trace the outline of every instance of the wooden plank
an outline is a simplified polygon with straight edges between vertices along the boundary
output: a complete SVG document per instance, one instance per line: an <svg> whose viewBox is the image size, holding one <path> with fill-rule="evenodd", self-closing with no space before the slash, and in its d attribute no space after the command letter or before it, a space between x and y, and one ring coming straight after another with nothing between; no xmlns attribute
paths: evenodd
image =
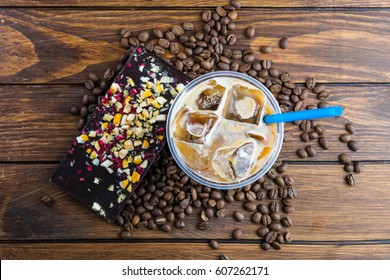
<svg viewBox="0 0 390 280"><path fill-rule="evenodd" d="M0 161L35 161L60 160L69 147L78 133L76 129L78 118L70 115L69 106L81 104L80 100L83 94L89 92L81 86L1 86L0 93L4 104L13 104L9 106L4 106L0 118L1 125L0 130L0 138L3 144L0 148ZM360 151L354 154L354 159L365 160L390 160L390 150L381 148L390 143L390 112L386 109L390 103L389 86L329 86L332 95L330 99L332 104L340 104L346 107L345 118L326 120L317 122L324 125L330 142L331 149L327 151L322 150L315 141L310 142L318 151L317 156L308 160L319 161L336 161L339 153L348 151L346 145L339 142L338 137L344 130L344 125L349 121L356 124L357 134L355 138L360 140ZM296 154L296 150L306 144L299 140L300 130L296 125L288 125L286 130L294 134L292 141L284 143L281 155L284 160L300 160ZM315 101L314 96L305 103L310 104Z"/></svg>
<svg viewBox="0 0 390 280"><path fill-rule="evenodd" d="M157 8L168 7L197 7L224 6L228 4L229 0L219 0L211 2L204 0L199 0L195 2L180 0L167 0L162 3L155 0L144 1L146 0L132 0L130 6L128 1L122 0L110 0L106 1L100 0L85 0L81 1L77 0L62 0L58 1L52 0L19 0L10 2L6 0L0 0L0 6L13 7L33 6L36 7L59 7L63 6L68 7L95 7L99 6L108 7L120 7L124 8L143 7L153 7ZM370 0L361 1L351 0L341 1L327 0L323 1L317 0L314 1L306 0L280 1L276 0L263 1L251 0L241 0L242 7L359 7L388 7L390 6L389 2L384 0L380 1Z"/></svg>
<svg viewBox="0 0 390 280"><path fill-rule="evenodd" d="M390 244L370 245L298 245L294 244L284 245L281 251L272 250L265 252L260 249L258 244L220 244L220 248L216 250L212 250L207 243L162 243L158 242L138 243L132 243L131 241L126 243L102 243L96 244L80 243L74 244L58 243L54 244L50 243L28 244L0 244L0 258L4 260L15 259L106 259L116 259L120 260L141 259L149 260L158 259L219 259L222 253L227 255L233 260L261 259L264 260L275 259L279 260L302 259L315 259L324 260L347 259L377 260L382 259L389 259L390 255Z"/></svg>
<svg viewBox="0 0 390 280"><path fill-rule="evenodd" d="M123 27L128 27L133 31L161 26L163 29L185 21L194 21L198 27L200 10L183 10L151 11L96 10L18 9L1 9L0 14L1 21L0 32L3 43L0 49L1 57L4 62L0 66L0 83L45 83L49 82L78 83L85 79L87 73L91 71L101 71L119 58L121 51L118 32ZM390 57L388 57L390 12L386 10L363 11L359 10L335 11L319 10L314 13L310 10L283 10L261 9L242 12L237 23L238 28L236 32L239 43L236 47L246 49L250 41L243 38L243 30L250 25L255 25L258 36L250 45L258 55L260 46L267 45L274 47L274 53L260 57L272 59L280 70L288 70L295 76L297 81L304 81L307 76L314 76L321 82L333 82L341 83L358 82L377 83L390 82ZM290 38L290 47L283 51L277 47L280 38L286 36ZM139 20L144 17L147 12L148 21Z"/></svg>
<svg viewBox="0 0 390 280"><path fill-rule="evenodd" d="M344 182L345 173L339 165L290 165L288 174L294 174L296 185L299 195L295 203L295 212L290 215L293 221L291 232L297 241L350 241L373 240L390 240L390 214L388 203L390 196L390 184L386 176L390 171L390 164L365 164L363 172L356 176L358 184L355 188L347 186ZM106 223L88 209L50 183L48 179L57 165L38 165L30 164L26 165L2 164L0 168L0 184L1 188L0 197L0 240L50 240L119 239L120 230L118 226ZM200 220L197 214L189 216L185 219L187 226L184 230L173 229L170 233L164 233L158 230L133 230L133 236L137 239L170 238L193 239L230 239L232 230L239 227L244 231L243 239L249 239L258 240L256 233L258 226L249 222L251 213L245 212L245 222L239 223L232 218L232 213L240 208L240 203L234 203L227 206L229 213L224 219L211 219L211 229L204 231L197 230L196 226ZM46 195L51 195L55 200L55 205L51 207L44 206L39 200Z"/></svg>

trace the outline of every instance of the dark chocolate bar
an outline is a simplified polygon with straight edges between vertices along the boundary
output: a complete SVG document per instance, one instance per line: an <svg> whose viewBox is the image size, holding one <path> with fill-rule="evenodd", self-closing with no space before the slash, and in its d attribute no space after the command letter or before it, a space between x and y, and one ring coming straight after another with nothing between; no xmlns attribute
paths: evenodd
<svg viewBox="0 0 390 280"><path fill-rule="evenodd" d="M52 182L58 185L73 196L98 213L107 220L114 221L126 202L131 193L138 185L162 149L166 141L165 131L166 119L169 107L174 96L189 82L190 78L141 46L134 51L121 71L114 80L101 102L73 144L51 179Z"/></svg>

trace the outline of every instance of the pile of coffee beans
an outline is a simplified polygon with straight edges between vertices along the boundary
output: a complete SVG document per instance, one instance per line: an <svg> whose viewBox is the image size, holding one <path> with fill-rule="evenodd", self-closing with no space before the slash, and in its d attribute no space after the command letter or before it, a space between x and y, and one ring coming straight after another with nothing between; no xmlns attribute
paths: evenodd
<svg viewBox="0 0 390 280"><path fill-rule="evenodd" d="M123 230L120 236L124 239L131 238L131 229L136 228L158 229L169 233L173 227L180 229L186 227L185 217L189 215L199 215L198 230L208 230L213 219L222 219L227 215L232 215L237 222L237 227L232 230L232 238L238 240L244 237L244 233L238 226L246 222L244 212L251 213L250 222L258 225L257 233L261 240L261 248L280 250L282 244L291 242L293 238L289 230L292 225L292 221L288 214L294 211L293 201L297 196L293 178L286 174L289 164L278 159L267 174L252 184L239 189L225 191L217 190L201 185L187 176L178 166L166 147L158 158L141 184L132 195L116 222ZM174 25L169 29L163 30L157 27L150 31L136 32L125 28L120 31L120 42L125 51L121 56L118 64L114 67L107 69L101 77L91 72L84 86L92 92L82 97L82 107L73 106L70 110L72 114L81 116L78 126L80 130L97 106L116 73L120 71L128 57L139 44L161 56L169 63L192 78L211 71L224 70L236 71L247 74L264 84L277 99L283 112L328 107L329 90L323 85L317 84L314 78L308 78L304 86L294 82L291 74L287 72L280 72L271 61L258 59L251 49L243 50L236 48L237 42L235 21L241 6L240 1L232 0L228 6L203 11L200 16L202 24L198 31L193 23L186 22L181 25ZM317 141L322 150L330 149L324 127L313 121L295 121L295 125L301 130L300 140L306 145L296 151L298 158L313 158L317 153L311 141ZM352 162L350 154L342 154L339 158L348 174L345 179L349 185L355 186L356 182L352 172L360 173L361 167L359 161ZM346 143L351 151L357 151L359 147L356 141L351 139L355 131L351 123L345 126L347 133L340 136L340 141ZM254 25L244 29L244 35L250 39L257 35ZM316 94L319 100L317 104L306 105L305 101L310 94ZM228 205L237 200L243 209L231 212ZM279 47L285 50L288 46L288 38L284 37L279 41ZM273 49L269 46L261 46L260 52L269 54ZM217 250L220 246L216 240L211 240L209 246ZM289 141L292 133L285 133L284 140ZM224 253L220 259L230 259Z"/></svg>

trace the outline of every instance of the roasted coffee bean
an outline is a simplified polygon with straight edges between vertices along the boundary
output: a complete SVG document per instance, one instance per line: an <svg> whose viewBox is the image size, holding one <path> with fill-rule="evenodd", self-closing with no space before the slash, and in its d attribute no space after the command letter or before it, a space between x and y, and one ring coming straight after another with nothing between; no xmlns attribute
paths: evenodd
<svg viewBox="0 0 390 280"><path fill-rule="evenodd" d="M251 202L255 201L256 199L256 193L255 193L252 191L248 191L245 195L246 199Z"/></svg>
<svg viewBox="0 0 390 280"><path fill-rule="evenodd" d="M93 81L91 80L87 80L84 82L84 86L88 89L91 90L95 88L95 85Z"/></svg>
<svg viewBox="0 0 390 280"><path fill-rule="evenodd" d="M83 106L80 111L80 115L82 118L86 118L89 112L88 113L88 108L87 106Z"/></svg>
<svg viewBox="0 0 390 280"><path fill-rule="evenodd" d="M315 126L314 131L315 129L315 133L316 131L318 135L323 135L325 134L325 130L320 125L316 125L318 126Z"/></svg>
<svg viewBox="0 0 390 280"><path fill-rule="evenodd" d="M279 212L280 210L280 203L276 201L273 201L269 206L269 208L272 213Z"/></svg>
<svg viewBox="0 0 390 280"><path fill-rule="evenodd" d="M176 36L180 36L184 34L184 30L181 26L177 25L174 25L171 30L174 35Z"/></svg>
<svg viewBox="0 0 390 280"><path fill-rule="evenodd" d="M212 249L218 249L219 248L219 244L216 240L212 239L214 240L210 240L209 245Z"/></svg>
<svg viewBox="0 0 390 280"><path fill-rule="evenodd" d="M72 106L69 111L70 111L71 114L76 116L80 115L80 109L76 106Z"/></svg>
<svg viewBox="0 0 390 280"><path fill-rule="evenodd" d="M227 15L227 12L223 7L219 6L216 8L216 13L221 17L223 17Z"/></svg>
<svg viewBox="0 0 390 280"><path fill-rule="evenodd" d="M265 242L270 243L274 242L275 241L277 237L277 233L274 231L269 231L265 237Z"/></svg>
<svg viewBox="0 0 390 280"><path fill-rule="evenodd" d="M292 225L292 221L290 217L285 217L281 219L281 224L285 227L291 227Z"/></svg>
<svg viewBox="0 0 390 280"><path fill-rule="evenodd" d="M201 230L206 230L210 228L210 226L209 222L205 221L204 222L200 222L197 226L198 229Z"/></svg>
<svg viewBox="0 0 390 280"><path fill-rule="evenodd" d="M251 220L253 223L259 223L261 222L262 214L258 212L256 212L252 215Z"/></svg>
<svg viewBox="0 0 390 280"><path fill-rule="evenodd" d="M137 47L139 45L139 41L138 39L134 37L130 37L129 40L130 45L134 47Z"/></svg>
<svg viewBox="0 0 390 280"><path fill-rule="evenodd" d="M143 31L139 33L137 39L138 37L139 42L145 43L149 38L149 33L147 31Z"/></svg>
<svg viewBox="0 0 390 280"><path fill-rule="evenodd" d="M125 49L129 49L130 47L129 39L127 38L122 38L120 42L122 47Z"/></svg>
<svg viewBox="0 0 390 280"><path fill-rule="evenodd" d="M230 3L234 8L239 9L241 8L241 2L238 0L231 0Z"/></svg>
<svg viewBox="0 0 390 280"><path fill-rule="evenodd" d="M160 226L160 229L164 232L170 232L171 230L171 226L168 224L162 224L164 225Z"/></svg>
<svg viewBox="0 0 390 280"><path fill-rule="evenodd" d="M268 207L262 204L261 204L257 206L257 210L261 213L264 214L268 214L269 212L269 211Z"/></svg>
<svg viewBox="0 0 390 280"><path fill-rule="evenodd" d="M287 171L288 167L288 163L284 162L282 162L281 165L276 168L277 172L279 173L283 173Z"/></svg>
<svg viewBox="0 0 390 280"><path fill-rule="evenodd" d="M328 90L325 90L323 91L318 94L318 98L321 100L326 100L328 99L330 95Z"/></svg>
<svg viewBox="0 0 390 280"><path fill-rule="evenodd" d="M261 52L265 54L268 54L272 52L272 47L268 46L262 46L260 49Z"/></svg>
<svg viewBox="0 0 390 280"><path fill-rule="evenodd" d="M247 53L249 54L245 54L242 59L243 59L244 62L247 63L253 62L255 59L255 57L253 53Z"/></svg>
<svg viewBox="0 0 390 280"><path fill-rule="evenodd" d="M171 42L175 40L175 34L171 31L167 31L165 34L165 38L169 41Z"/></svg>
<svg viewBox="0 0 390 280"><path fill-rule="evenodd" d="M302 158L307 158L308 156L308 155L307 151L303 148L299 148L296 152L299 157Z"/></svg>
<svg viewBox="0 0 390 280"><path fill-rule="evenodd" d="M186 22L182 24L183 29L187 31L192 31L194 27L193 23L187 22Z"/></svg>
<svg viewBox="0 0 390 280"><path fill-rule="evenodd" d="M268 226L271 231L273 231L277 232L281 230L282 226L280 223L276 222L273 222Z"/></svg>
<svg viewBox="0 0 390 280"><path fill-rule="evenodd" d="M115 73L113 69L110 68L106 70L103 76L104 79L106 80L110 80L114 77Z"/></svg>
<svg viewBox="0 0 390 280"><path fill-rule="evenodd" d="M354 166L354 170L352 170L356 173L360 173L362 168L362 164L358 161L355 161L353 165Z"/></svg>
<svg viewBox="0 0 390 280"><path fill-rule="evenodd" d="M282 49L286 49L288 46L288 38L284 37L280 40L279 45L279 47Z"/></svg>
<svg viewBox="0 0 390 280"><path fill-rule="evenodd" d="M121 238L125 240L128 239L129 239L133 236L132 235L130 231L122 231L121 234Z"/></svg>
<svg viewBox="0 0 390 280"><path fill-rule="evenodd" d="M353 134L356 132L355 129L351 123L347 124L346 123L345 129L348 133Z"/></svg>
<svg viewBox="0 0 390 280"><path fill-rule="evenodd" d="M310 157L314 157L316 155L316 151L311 145L307 145L309 146L306 146L305 150L306 150L308 156Z"/></svg>
<svg viewBox="0 0 390 280"><path fill-rule="evenodd" d="M310 137L309 138L309 133L305 131L306 132L302 132L302 135L301 133L300 137L303 142L305 142L309 141Z"/></svg>
<svg viewBox="0 0 390 280"><path fill-rule="evenodd" d="M281 218L280 214L276 213L271 213L270 216L273 222L274 221L278 222L282 219Z"/></svg>
<svg viewBox="0 0 390 280"><path fill-rule="evenodd" d="M155 28L151 30L153 31L152 32L153 36L155 36L157 38L163 38L164 35L160 28Z"/></svg>
<svg viewBox="0 0 390 280"><path fill-rule="evenodd" d="M176 220L174 224L175 227L179 229L183 229L186 225L184 221L182 220Z"/></svg>
<svg viewBox="0 0 390 280"><path fill-rule="evenodd" d="M292 242L293 238L292 234L290 232L286 232L284 235L284 238L285 242L290 243Z"/></svg>
<svg viewBox="0 0 390 280"><path fill-rule="evenodd" d="M346 180L349 185L351 186L355 186L356 184L355 178L354 178L353 174L350 174L346 176Z"/></svg>
<svg viewBox="0 0 390 280"><path fill-rule="evenodd" d="M229 19L233 20L237 19L238 15L238 12L233 10L233 11L228 12L228 13L227 15Z"/></svg>
<svg viewBox="0 0 390 280"><path fill-rule="evenodd" d="M278 234L278 235L275 242L279 243L280 244L284 244L285 242L283 234Z"/></svg>
<svg viewBox="0 0 390 280"><path fill-rule="evenodd" d="M263 214L261 218L261 223L265 225L270 225L272 221L271 217L267 214Z"/></svg>
<svg viewBox="0 0 390 280"><path fill-rule="evenodd" d="M316 131L313 131L309 132L309 138L312 139L317 139L318 137L318 133Z"/></svg>
<svg viewBox="0 0 390 280"><path fill-rule="evenodd" d="M125 28L124 28L122 29L121 29L120 33L121 37L128 38L130 36L131 32L129 29Z"/></svg>
<svg viewBox="0 0 390 280"><path fill-rule="evenodd" d="M221 260L230 260L230 257L229 256L225 254L221 254L219 258Z"/></svg>
<svg viewBox="0 0 390 280"><path fill-rule="evenodd" d="M250 202L245 202L243 208L244 206L244 209L250 212L254 212L256 210L257 206L255 203L248 201Z"/></svg>
<svg viewBox="0 0 390 280"><path fill-rule="evenodd" d="M241 239L243 234L241 230L239 229L235 229L232 233L232 237L236 240L237 240Z"/></svg>
<svg viewBox="0 0 390 280"><path fill-rule="evenodd" d="M251 67L250 64L244 64L240 66L238 70L239 72L244 73L248 71L249 71L250 67Z"/></svg>
<svg viewBox="0 0 390 280"><path fill-rule="evenodd" d="M239 211L235 211L233 215L233 216L236 220L241 222L242 221L243 221L245 217L244 214Z"/></svg>
<svg viewBox="0 0 390 280"><path fill-rule="evenodd" d="M211 11L207 10L203 11L203 12L201 17L204 22L209 22L211 20L212 16L212 15Z"/></svg>
<svg viewBox="0 0 390 280"><path fill-rule="evenodd" d="M281 246L279 242L275 241L271 243L271 247L276 250L281 250Z"/></svg>
<svg viewBox="0 0 390 280"><path fill-rule="evenodd" d="M359 145L357 141L351 140L353 141L349 141L348 144L349 149L353 151L358 151L359 149Z"/></svg>
<svg viewBox="0 0 390 280"><path fill-rule="evenodd" d="M353 164L348 164L344 165L344 170L347 172L353 172L354 171L354 167Z"/></svg>
<svg viewBox="0 0 390 280"><path fill-rule="evenodd" d="M284 177L285 183L287 186L292 186L294 184L294 180L290 175L289 177L288 175Z"/></svg>
<svg viewBox="0 0 390 280"><path fill-rule="evenodd" d="M349 154L343 153L339 155L339 158L340 162L344 163L345 164L350 164L352 162L351 157Z"/></svg>
<svg viewBox="0 0 390 280"><path fill-rule="evenodd" d="M281 187L285 186L285 182L283 178L284 177L279 176L275 178L274 181L277 185Z"/></svg>
<svg viewBox="0 0 390 280"><path fill-rule="evenodd" d="M220 61L217 65L219 69L224 70L228 70L230 69L230 65L226 63L221 62Z"/></svg>
<svg viewBox="0 0 390 280"><path fill-rule="evenodd" d="M328 150L329 148L329 143L327 139L323 136L322 136L318 138L318 142L321 148L325 150Z"/></svg>
<svg viewBox="0 0 390 280"><path fill-rule="evenodd" d="M255 33L256 32L255 27L251 26L245 29L245 35L247 38L251 38L254 37Z"/></svg>
<svg viewBox="0 0 390 280"><path fill-rule="evenodd" d="M272 66L272 62L269 60L263 60L262 63L262 68L266 70L269 70Z"/></svg>
<svg viewBox="0 0 390 280"><path fill-rule="evenodd" d="M317 108L325 108L330 107L330 104L324 101L320 102L319 102L317 106L319 107Z"/></svg>
<svg viewBox="0 0 390 280"><path fill-rule="evenodd" d="M271 249L271 245L270 244L266 242L262 242L261 247L263 250L267 251Z"/></svg>
<svg viewBox="0 0 390 280"><path fill-rule="evenodd" d="M160 38L158 41L158 45L166 49L170 47L170 43L167 39L163 38Z"/></svg>
<svg viewBox="0 0 390 280"><path fill-rule="evenodd" d="M157 55L163 55L165 52L164 48L160 46L155 46L153 50Z"/></svg>
<svg viewBox="0 0 390 280"><path fill-rule="evenodd" d="M300 125L300 129L303 131L307 131L306 132L310 131L310 130L312 126L312 125L311 121L307 120L303 120Z"/></svg>
<svg viewBox="0 0 390 280"><path fill-rule="evenodd" d="M314 88L316 84L316 83L315 79L310 77L310 79L309 77L306 81L306 87L310 89L314 89Z"/></svg>
<svg viewBox="0 0 390 280"><path fill-rule="evenodd" d="M294 206L290 205L286 205L284 206L283 207L283 212L287 213L287 214L291 213L295 210Z"/></svg>

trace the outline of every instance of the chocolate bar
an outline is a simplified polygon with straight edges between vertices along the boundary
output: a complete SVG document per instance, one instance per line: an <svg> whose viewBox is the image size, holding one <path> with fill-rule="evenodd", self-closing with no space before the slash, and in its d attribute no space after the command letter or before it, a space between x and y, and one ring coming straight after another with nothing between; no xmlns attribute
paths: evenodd
<svg viewBox="0 0 390 280"><path fill-rule="evenodd" d="M131 193L139 184L162 149L166 141L165 127L168 110L173 99L189 81L188 77L140 45L132 54L121 71L116 77L97 108L88 121L53 175L51 181L56 184L107 220L113 222L122 209Z"/></svg>

